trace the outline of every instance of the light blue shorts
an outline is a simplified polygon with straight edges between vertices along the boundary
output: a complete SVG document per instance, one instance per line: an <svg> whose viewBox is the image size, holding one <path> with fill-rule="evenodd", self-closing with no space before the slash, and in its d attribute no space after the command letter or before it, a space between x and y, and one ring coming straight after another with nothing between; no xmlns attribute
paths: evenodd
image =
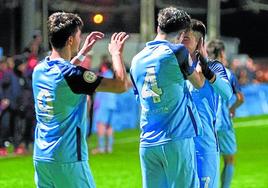
<svg viewBox="0 0 268 188"><path fill-rule="evenodd" d="M220 149L220 153L224 155L231 155L235 154L237 150L237 146L235 132L233 128L229 130L219 131L217 132L218 134L219 145Z"/></svg>
<svg viewBox="0 0 268 188"><path fill-rule="evenodd" d="M100 123L111 126L114 124L114 116L116 115L115 110L107 108L99 108L97 111L95 116L97 124L98 123Z"/></svg>
<svg viewBox="0 0 268 188"><path fill-rule="evenodd" d="M140 147L140 155L142 175L143 188L198 188L199 184L196 167L195 149L193 139L191 138L189 139L182 139L177 141L173 141L163 145L150 147Z"/></svg>
<svg viewBox="0 0 268 188"><path fill-rule="evenodd" d="M48 162L34 161L35 175L35 183L37 187L38 188L95 188L95 184L88 164L88 161L82 161L71 163L58 163Z"/></svg>
<svg viewBox="0 0 268 188"><path fill-rule="evenodd" d="M200 154L200 153L196 155L197 157L197 167L198 175L200 183L200 188L218 188L219 178L220 157L218 152L211 152L213 153L204 154Z"/></svg>

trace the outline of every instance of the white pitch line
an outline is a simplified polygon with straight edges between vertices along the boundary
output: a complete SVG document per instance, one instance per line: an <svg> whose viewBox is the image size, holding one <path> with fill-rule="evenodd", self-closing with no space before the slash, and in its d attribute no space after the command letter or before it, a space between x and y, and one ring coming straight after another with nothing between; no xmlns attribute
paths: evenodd
<svg viewBox="0 0 268 188"><path fill-rule="evenodd" d="M253 127L268 126L268 119L263 119L265 120L253 120L241 122L234 123L234 127L237 128ZM124 144L128 143L139 142L139 135L136 136L138 137L128 137L124 138L116 139L114 144Z"/></svg>
<svg viewBox="0 0 268 188"><path fill-rule="evenodd" d="M264 119L266 120L253 120L241 122L234 123L235 127L236 128L251 127L267 126L268 124L268 119Z"/></svg>

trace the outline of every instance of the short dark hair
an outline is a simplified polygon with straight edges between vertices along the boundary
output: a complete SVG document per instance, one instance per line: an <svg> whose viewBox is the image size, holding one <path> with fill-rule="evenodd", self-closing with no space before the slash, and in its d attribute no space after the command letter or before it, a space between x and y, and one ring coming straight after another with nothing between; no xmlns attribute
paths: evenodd
<svg viewBox="0 0 268 188"><path fill-rule="evenodd" d="M213 59L216 59L220 57L220 53L225 50L225 46L223 41L219 39L214 39L210 41L209 41L207 45L207 48L208 56Z"/></svg>
<svg viewBox="0 0 268 188"><path fill-rule="evenodd" d="M195 19L191 19L191 21L189 29L195 32L198 32L202 34L203 39L205 39L206 31L206 27L203 22Z"/></svg>
<svg viewBox="0 0 268 188"><path fill-rule="evenodd" d="M48 22L48 36L51 46L57 49L60 49L64 47L69 37L75 34L78 30L78 27L80 30L83 26L83 22L79 16L75 14L71 13L60 12L56 12L49 16Z"/></svg>
<svg viewBox="0 0 268 188"><path fill-rule="evenodd" d="M177 9L178 8L173 7L169 7L167 8L161 9L158 15L158 25L161 30L162 31L167 34L172 32L176 32L189 27L190 23L190 17L185 11Z"/></svg>

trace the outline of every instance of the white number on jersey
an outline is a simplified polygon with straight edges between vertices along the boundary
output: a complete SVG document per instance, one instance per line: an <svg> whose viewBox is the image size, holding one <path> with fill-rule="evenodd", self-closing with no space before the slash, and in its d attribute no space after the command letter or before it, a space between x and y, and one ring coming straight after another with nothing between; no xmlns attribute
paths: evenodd
<svg viewBox="0 0 268 188"><path fill-rule="evenodd" d="M204 188L208 188L209 186L210 181L210 177L203 177L202 176L201 181L204 182Z"/></svg>
<svg viewBox="0 0 268 188"><path fill-rule="evenodd" d="M148 69L147 67L145 79L143 85L141 94L143 99L150 97L152 97L154 103L158 103L161 102L162 89L160 88L158 88L156 77L155 71L155 67L149 67Z"/></svg>
<svg viewBox="0 0 268 188"><path fill-rule="evenodd" d="M45 121L46 122L51 120L53 116L53 110L52 101L52 97L48 91L43 89L41 90L40 91L37 96L37 106L40 111L45 114L47 114L48 115L44 116L43 121Z"/></svg>

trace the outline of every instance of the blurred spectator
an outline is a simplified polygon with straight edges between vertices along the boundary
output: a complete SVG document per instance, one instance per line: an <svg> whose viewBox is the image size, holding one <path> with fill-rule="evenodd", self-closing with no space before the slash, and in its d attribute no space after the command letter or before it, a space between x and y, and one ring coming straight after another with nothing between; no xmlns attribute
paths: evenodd
<svg viewBox="0 0 268 188"><path fill-rule="evenodd" d="M34 57L38 59L43 59L45 54L43 53L45 52L43 47L42 44L42 38L41 31L37 30L35 32L34 30L32 41L28 42L30 43L25 47L24 52L31 54L28 56L30 57Z"/></svg>
<svg viewBox="0 0 268 188"><path fill-rule="evenodd" d="M246 65L247 75L249 84L250 83L256 83L256 66L252 58L248 57L250 58L247 58Z"/></svg>
<svg viewBox="0 0 268 188"><path fill-rule="evenodd" d="M33 141L32 138L33 129L34 123L34 108L32 91L31 82L31 74L32 72L27 69L27 63L22 59L16 59L15 62L14 70L16 82L15 86L17 95L16 100L16 105L14 119L15 119L14 126L15 126L14 131L14 142L15 154L23 154L27 151L24 149L29 150L29 144Z"/></svg>
<svg viewBox="0 0 268 188"><path fill-rule="evenodd" d="M234 58L236 59L233 59L229 67L230 67L230 69L234 72L237 77L239 76L240 69L239 69L242 63L241 62L238 58Z"/></svg>
<svg viewBox="0 0 268 188"><path fill-rule="evenodd" d="M8 56L10 57L7 57L7 67L8 71L14 72L13 71L14 67L15 63L14 62L14 58L12 56Z"/></svg>
<svg viewBox="0 0 268 188"><path fill-rule="evenodd" d="M5 145L5 141L10 141L11 132L13 132L13 121L14 111L16 104L16 91L14 87L15 83L15 77L13 71L8 69L8 67L7 58L3 58L1 62L0 63L0 156L4 156L7 155L7 150Z"/></svg>
<svg viewBox="0 0 268 188"><path fill-rule="evenodd" d="M248 75L248 71L245 69L241 69L238 76L238 81L241 86L245 85L249 83Z"/></svg>
<svg viewBox="0 0 268 188"><path fill-rule="evenodd" d="M262 70L258 70L257 72L256 70L256 78L257 82L265 82L264 73Z"/></svg>

